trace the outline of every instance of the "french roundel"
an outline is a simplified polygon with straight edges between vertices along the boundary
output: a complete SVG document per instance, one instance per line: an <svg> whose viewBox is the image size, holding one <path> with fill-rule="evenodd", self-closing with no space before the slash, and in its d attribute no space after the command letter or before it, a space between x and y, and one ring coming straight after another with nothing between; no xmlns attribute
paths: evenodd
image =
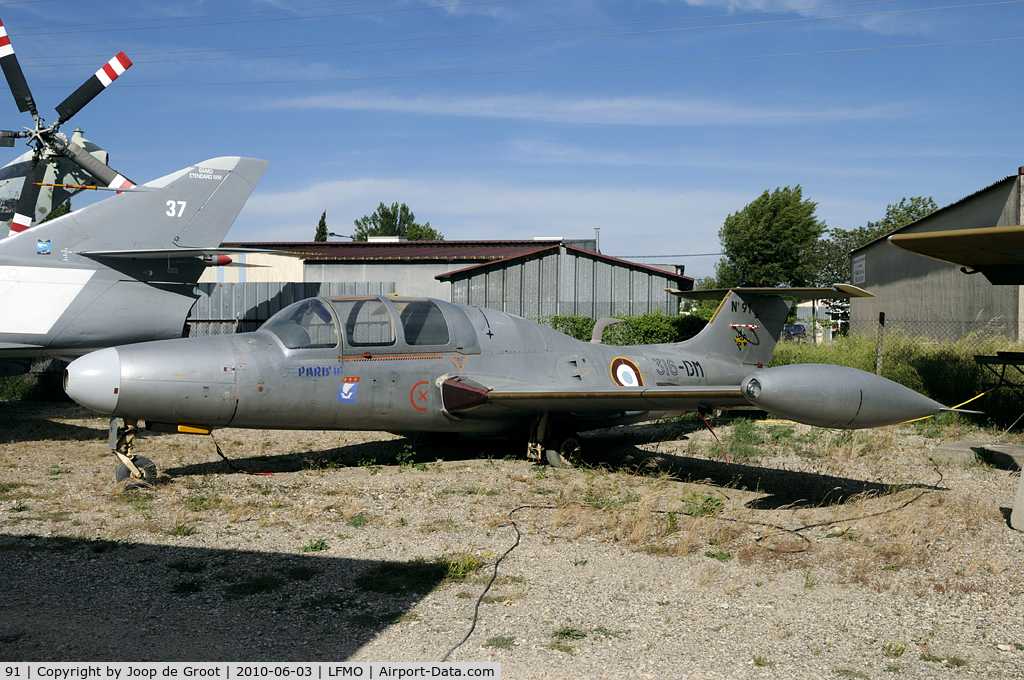
<svg viewBox="0 0 1024 680"><path fill-rule="evenodd" d="M617 385L624 387L643 387L642 375L637 365L628 359L621 357L614 359L611 365L611 374L614 381Z"/></svg>

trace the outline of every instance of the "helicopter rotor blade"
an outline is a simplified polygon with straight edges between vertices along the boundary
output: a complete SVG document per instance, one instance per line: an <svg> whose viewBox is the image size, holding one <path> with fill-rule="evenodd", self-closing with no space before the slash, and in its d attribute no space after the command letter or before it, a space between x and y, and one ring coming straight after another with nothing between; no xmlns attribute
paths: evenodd
<svg viewBox="0 0 1024 680"><path fill-rule="evenodd" d="M40 161L38 152L32 159L19 198L11 226L11 232L16 233L24 231L30 227L36 212L36 205L41 188L38 183L42 181L46 168L46 163Z"/></svg>
<svg viewBox="0 0 1024 680"><path fill-rule="evenodd" d="M35 118L37 115L37 109L32 95L5 28L0 21L0 64L20 112L30 112Z"/></svg>
<svg viewBox="0 0 1024 680"><path fill-rule="evenodd" d="M0 130L0 147L14 147L14 140L24 136L23 133L14 131Z"/></svg>
<svg viewBox="0 0 1024 680"><path fill-rule="evenodd" d="M133 188L136 184L123 176L88 153L84 148L73 142L67 142L58 135L54 135L55 140L59 143L54 145L60 153L67 157L105 186L111 188Z"/></svg>
<svg viewBox="0 0 1024 680"><path fill-rule="evenodd" d="M56 124L58 126L71 118L129 68L133 65L129 59L122 50L111 59L75 91L56 107L59 118Z"/></svg>

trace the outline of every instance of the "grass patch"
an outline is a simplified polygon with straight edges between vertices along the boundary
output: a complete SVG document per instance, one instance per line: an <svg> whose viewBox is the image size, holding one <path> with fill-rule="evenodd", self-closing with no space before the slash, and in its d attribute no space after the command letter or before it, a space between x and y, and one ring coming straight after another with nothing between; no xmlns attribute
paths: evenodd
<svg viewBox="0 0 1024 680"><path fill-rule="evenodd" d="M724 445L730 458L737 461L745 461L755 459L761 455L764 442L764 436L753 421L748 419L738 419L733 422L729 435L725 438Z"/></svg>
<svg viewBox="0 0 1024 680"><path fill-rule="evenodd" d="M603 637L608 638L618 638L624 635L628 634L629 631L613 631L609 629L602 625L595 628L593 630L594 633Z"/></svg>
<svg viewBox="0 0 1024 680"><path fill-rule="evenodd" d="M500 636L490 637L484 644L483 647L488 648L488 647L497 649L508 650L513 649L515 641L514 637Z"/></svg>
<svg viewBox="0 0 1024 680"><path fill-rule="evenodd" d="M305 546L301 547L301 552L316 552L325 551L330 548L324 539L318 539L316 540L310 539L309 543Z"/></svg>
<svg viewBox="0 0 1024 680"><path fill-rule="evenodd" d="M705 557L715 559L721 562L726 562L732 559L733 555L729 552L724 550L718 551L707 551L704 553Z"/></svg>
<svg viewBox="0 0 1024 680"><path fill-rule="evenodd" d="M573 641L583 639L587 637L587 633L585 631L566 625L562 625L551 633L550 637L558 641Z"/></svg>
<svg viewBox="0 0 1024 680"><path fill-rule="evenodd" d="M346 520L346 525L356 528L360 528L365 526L370 523L371 519L368 515L360 513Z"/></svg>
<svg viewBox="0 0 1024 680"><path fill-rule="evenodd" d="M194 534L197 530L196 526L188 523L178 523L169 531L170 535L177 537L186 537Z"/></svg>
<svg viewBox="0 0 1024 680"><path fill-rule="evenodd" d="M709 517L717 515L724 510L725 504L723 500L717 497L709 495L700 495L693 493L688 497L681 498L685 508L685 514L695 517Z"/></svg>
<svg viewBox="0 0 1024 680"><path fill-rule="evenodd" d="M883 652L887 658L891 658L894 659L902 656L906 649L906 643L900 642L885 642L883 645Z"/></svg>
<svg viewBox="0 0 1024 680"><path fill-rule="evenodd" d="M223 501L219 495L214 494L209 496L198 496L185 499L183 503L187 509L193 512L202 512L211 510L221 505Z"/></svg>

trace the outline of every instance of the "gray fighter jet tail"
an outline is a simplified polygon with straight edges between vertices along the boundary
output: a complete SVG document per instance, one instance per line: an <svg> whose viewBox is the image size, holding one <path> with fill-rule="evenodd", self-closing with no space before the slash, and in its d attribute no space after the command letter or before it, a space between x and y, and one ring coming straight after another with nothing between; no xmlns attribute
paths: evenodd
<svg viewBox="0 0 1024 680"><path fill-rule="evenodd" d="M217 257L220 252L219 245L268 165L268 161L239 157L223 157L208 160L140 186L118 192L107 199L0 241L0 253L3 257L28 258L40 264L49 259L68 261L69 257L84 257L124 271L127 261L143 263L139 272L131 272L131 276L145 280L183 281L173 266L157 267L158 261Z"/></svg>
<svg viewBox="0 0 1024 680"><path fill-rule="evenodd" d="M686 351L758 368L765 366L769 363L784 326L791 303L778 297L761 295L745 291L729 290L726 294L708 325L696 336L683 344Z"/></svg>

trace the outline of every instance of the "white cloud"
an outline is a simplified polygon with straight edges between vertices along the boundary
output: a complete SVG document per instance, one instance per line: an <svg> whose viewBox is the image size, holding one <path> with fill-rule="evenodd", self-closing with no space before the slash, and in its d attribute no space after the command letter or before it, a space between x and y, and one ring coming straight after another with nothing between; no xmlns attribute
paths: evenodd
<svg viewBox="0 0 1024 680"><path fill-rule="evenodd" d="M865 6L840 9L833 6L832 2L807 0L684 0L685 4L695 7L714 7L730 13L785 12L789 10L792 14L783 14L777 18L792 17L834 17L843 16L844 18L821 23L821 27L834 28L840 22L850 22L864 30L885 35L929 33L943 13L921 12L914 8L879 6ZM807 27L817 26L819 22L810 22Z"/></svg>
<svg viewBox="0 0 1024 680"><path fill-rule="evenodd" d="M538 121L550 123L649 126L678 126L785 125L848 121L888 119L910 115L905 104L877 104L862 106L821 106L796 104L780 106L702 98L677 98L646 96L591 97L563 97L540 94L489 95L423 95L408 97L363 91L272 101L267 107L293 110L297 108L352 111L367 111L421 115Z"/></svg>

